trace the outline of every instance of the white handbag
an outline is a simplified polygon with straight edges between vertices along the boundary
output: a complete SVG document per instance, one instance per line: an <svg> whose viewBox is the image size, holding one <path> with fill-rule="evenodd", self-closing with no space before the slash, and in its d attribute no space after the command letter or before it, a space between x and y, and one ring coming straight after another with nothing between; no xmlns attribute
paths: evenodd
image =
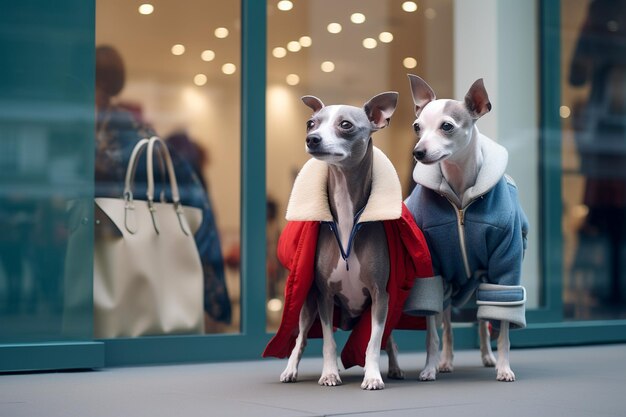
<svg viewBox="0 0 626 417"><path fill-rule="evenodd" d="M95 198L94 282L94 333L96 338L133 337L147 335L180 334L197 334L203 332L204 324L203 299L203 276L202 267L194 236L201 223L203 213L198 208L182 207L172 160L165 143L158 136L138 142L131 155L126 172L124 198ZM154 202L154 181L153 158L155 146L159 147L161 162L167 168L173 202ZM132 189L137 162L147 147L147 201L133 199Z"/></svg>

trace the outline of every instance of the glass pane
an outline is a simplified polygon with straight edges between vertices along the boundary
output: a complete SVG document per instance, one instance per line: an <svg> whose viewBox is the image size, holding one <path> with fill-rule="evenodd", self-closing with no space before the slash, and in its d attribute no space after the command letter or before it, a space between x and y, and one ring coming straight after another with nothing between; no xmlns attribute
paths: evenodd
<svg viewBox="0 0 626 417"><path fill-rule="evenodd" d="M97 0L96 27L96 86L98 118L96 144L96 196L121 199L124 187L124 176L133 147L140 139L157 135L163 139L171 152L183 206L199 208L202 215L202 222L194 234L204 278L202 284L204 325L200 332L209 333L239 332L240 322L239 224L240 202L240 2L211 2L195 0L149 4L130 3L123 0ZM145 163L139 161L135 183L134 200L145 200L146 184ZM160 189L165 189L167 202L172 194L168 181L155 167L155 199L160 200ZM141 334L198 333L198 328L174 327L169 331L147 331ZM168 300L173 300L182 294L181 288L174 287L158 307L164 312ZM138 323L152 315L135 311L128 319ZM171 286L183 269L174 266L173 276L166 277ZM120 313L128 305L121 302L112 309ZM102 294L96 286L96 308ZM191 308L196 323L200 309ZM166 263L173 266L181 260L180 256ZM96 319L96 336L100 325Z"/></svg>
<svg viewBox="0 0 626 417"><path fill-rule="evenodd" d="M93 233L91 210L93 195L93 64L93 29L92 10L75 2L69 1L58 5L40 1L35 9L31 2L23 6L17 3L4 7L0 17L0 49L5 56L11 56L10 63L0 67L0 343L92 339L91 260Z"/></svg>
<svg viewBox="0 0 626 417"><path fill-rule="evenodd" d="M564 253L565 275L563 279L564 316L568 319L584 320L626 318L626 183L626 2L621 0L568 0L561 3L562 39L561 48L562 76L563 168L562 178L564 209L563 231L565 244Z"/></svg>
<svg viewBox="0 0 626 417"><path fill-rule="evenodd" d="M505 146L509 152L508 173L516 179L523 208L531 224L528 246L524 262L522 281L528 292L528 309L541 306L541 281L539 276L538 159L538 136L537 15L535 2L497 2L491 7L476 7L476 2L446 0L410 2L386 1L312 1L294 1L291 10L281 10L282 2L268 1L268 79L267 94L268 294L268 331L275 330L280 322L286 272L276 258L276 241L286 222L284 217L292 185L299 170L310 157L305 150L305 125L312 111L299 100L302 95L314 95L327 104L346 104L361 106L375 94L392 90L400 93L398 106L388 127L374 134L373 141L391 160L399 175L405 198L412 188L413 150L416 140L412 125L415 120L407 73L419 75L433 87L438 97L461 100L476 79L483 78L493 107L492 111L478 122L480 131ZM511 84L508 77L519 81Z"/></svg>

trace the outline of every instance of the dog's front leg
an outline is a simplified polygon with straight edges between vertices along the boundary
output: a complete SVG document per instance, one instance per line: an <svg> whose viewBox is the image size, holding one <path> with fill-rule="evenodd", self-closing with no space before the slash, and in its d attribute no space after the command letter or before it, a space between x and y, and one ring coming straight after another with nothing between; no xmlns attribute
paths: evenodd
<svg viewBox="0 0 626 417"><path fill-rule="evenodd" d="M318 382L321 386L334 386L342 384L338 369L337 362L336 345L333 333L333 312L334 306L333 297L327 293L325 294L320 294L318 300L318 308L323 336L323 368L321 377Z"/></svg>
<svg viewBox="0 0 626 417"><path fill-rule="evenodd" d="M288 360L287 366L280 376L280 382L296 382L298 374L298 366L307 343L307 335L316 316L317 312L316 298L311 292L302 307L299 318L299 333L293 350L292 351Z"/></svg>
<svg viewBox="0 0 626 417"><path fill-rule="evenodd" d="M372 296L371 321L371 334L366 351L365 368L365 373L361 388L368 390L379 390L384 389L385 385L380 372L380 353L384 328L388 312L388 295L385 290L374 290Z"/></svg>
<svg viewBox="0 0 626 417"><path fill-rule="evenodd" d="M492 351L491 346L489 326L489 322L484 320L479 320L479 331L480 349L482 362L485 367L494 367L496 364L496 359Z"/></svg>
<svg viewBox="0 0 626 417"><path fill-rule="evenodd" d="M515 375L510 367L509 356L510 347L509 330L509 322L505 321L502 321L500 327L500 332L497 344L498 354L496 367L497 375L497 380L500 381L510 382L515 381Z"/></svg>
<svg viewBox="0 0 626 417"><path fill-rule="evenodd" d="M454 356L453 349L454 340L453 335L451 319L451 306L448 306L444 311L442 315L442 350L441 359L439 365L439 371L445 373L453 372L454 368L453 363Z"/></svg>
<svg viewBox="0 0 626 417"><path fill-rule="evenodd" d="M426 340L426 350L427 354L425 368L420 372L419 379L423 381L432 381L436 380L437 370L438 372L439 352L439 336L437 330L437 320L436 315L431 315L426 318L427 327Z"/></svg>

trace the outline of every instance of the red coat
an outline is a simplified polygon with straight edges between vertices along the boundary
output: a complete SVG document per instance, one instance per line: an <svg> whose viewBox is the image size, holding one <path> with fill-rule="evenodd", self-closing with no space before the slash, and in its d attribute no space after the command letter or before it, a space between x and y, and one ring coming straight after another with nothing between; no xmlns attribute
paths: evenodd
<svg viewBox="0 0 626 417"><path fill-rule="evenodd" d="M271 339L263 353L263 357L271 356L281 358L288 357L295 345L295 341L299 332L299 314L314 280L315 256L320 221L290 221L282 232L278 245L278 257L282 264L290 271L285 288L285 301L281 324L275 336ZM431 259L426 242L407 208L402 203L402 214L399 219L382 221L387 237L390 261L390 275L387 288L389 295L389 308L382 341L382 347L386 346L387 339L393 329L425 329L424 318L407 316L401 311L415 279L433 277ZM366 349L371 333L371 307L367 307L352 330L341 355L342 363L346 369L356 365L364 366ZM321 329L318 317L307 337L321 337ZM333 314L336 319L339 314Z"/></svg>

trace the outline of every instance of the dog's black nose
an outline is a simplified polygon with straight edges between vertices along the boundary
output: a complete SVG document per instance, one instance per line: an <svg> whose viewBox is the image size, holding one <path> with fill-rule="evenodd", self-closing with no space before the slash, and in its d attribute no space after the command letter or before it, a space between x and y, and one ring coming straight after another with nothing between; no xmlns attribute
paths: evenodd
<svg viewBox="0 0 626 417"><path fill-rule="evenodd" d="M308 135L306 138L306 144L309 149L314 149L318 147L322 140L320 136L312 134L313 135Z"/></svg>
<svg viewBox="0 0 626 417"><path fill-rule="evenodd" d="M414 158L419 161L420 160L421 160L426 156L426 152L421 150L414 150L413 153Z"/></svg>

